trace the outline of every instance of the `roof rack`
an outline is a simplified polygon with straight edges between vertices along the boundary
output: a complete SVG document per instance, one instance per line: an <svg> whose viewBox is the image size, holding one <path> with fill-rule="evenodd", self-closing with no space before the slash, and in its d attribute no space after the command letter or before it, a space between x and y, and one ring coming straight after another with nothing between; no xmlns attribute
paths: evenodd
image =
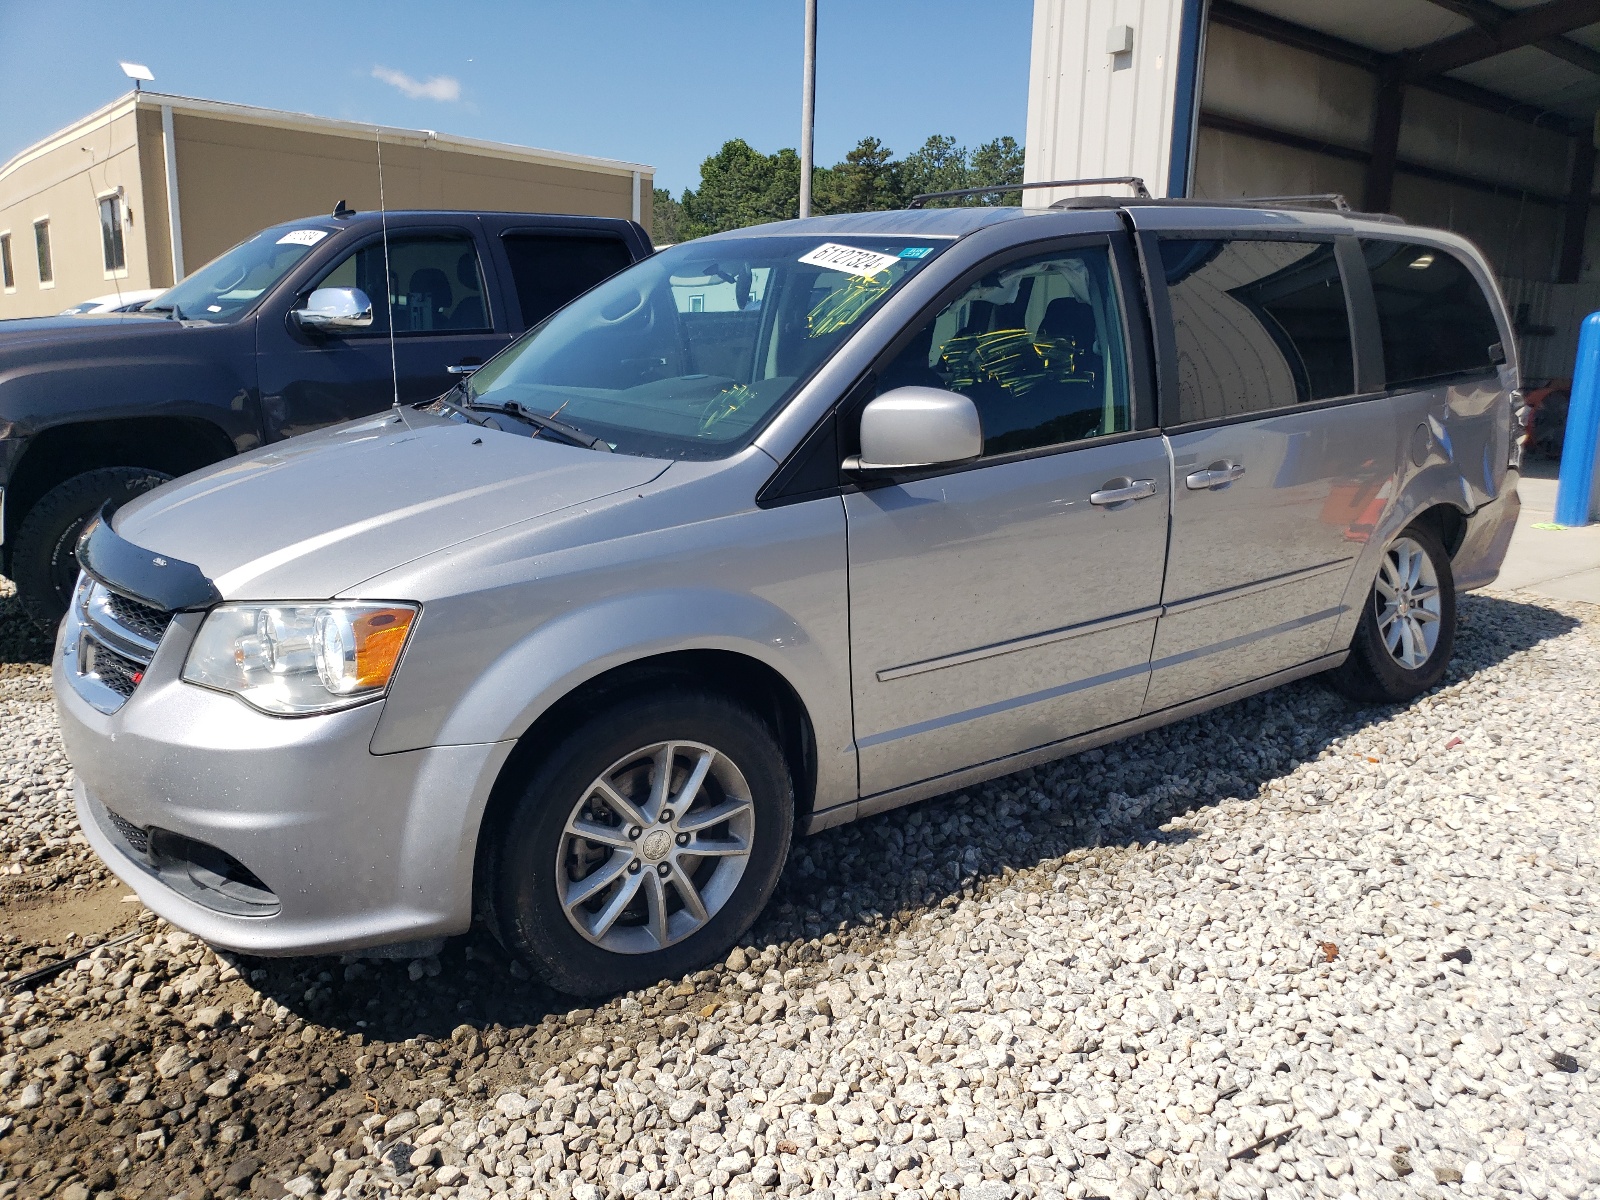
<svg viewBox="0 0 1600 1200"><path fill-rule="evenodd" d="M985 186L934 192L915 195L906 206L910 209L921 209L930 200L964 197L1023 190L1091 185L1118 184L1130 187L1137 199L1148 200L1152 197L1141 177L1123 177L1107 177Z"/></svg>
<svg viewBox="0 0 1600 1200"><path fill-rule="evenodd" d="M1393 224L1405 224L1404 219L1389 213L1372 213L1354 210L1343 195L1338 193L1254 197L1212 198L1177 197L1167 198L1140 198L1136 203L1157 206L1231 208L1277 208L1297 210L1315 210L1325 207L1341 215ZM1125 207L1129 202L1122 198L1103 196L1068 197L1051 204L1052 209L1075 209Z"/></svg>

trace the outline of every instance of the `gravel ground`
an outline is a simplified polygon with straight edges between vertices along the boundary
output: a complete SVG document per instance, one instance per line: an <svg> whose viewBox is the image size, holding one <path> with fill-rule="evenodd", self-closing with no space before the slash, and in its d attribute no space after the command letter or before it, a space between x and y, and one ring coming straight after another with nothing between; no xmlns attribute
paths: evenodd
<svg viewBox="0 0 1600 1200"><path fill-rule="evenodd" d="M1125 743L821 835L800 845L769 913L724 966L585 1009L536 986L481 935L452 940L438 959L257 961L219 956L125 900L76 835L40 644L0 597L0 984L0 1197L438 1196L442 1198L779 1195L1360 1197L1600 1194L1600 944L1594 922L1600 757L1600 609L1483 594L1464 600L1455 667L1443 688L1407 709L1351 709L1314 683L1296 685ZM25 976L88 951L47 982Z"/></svg>

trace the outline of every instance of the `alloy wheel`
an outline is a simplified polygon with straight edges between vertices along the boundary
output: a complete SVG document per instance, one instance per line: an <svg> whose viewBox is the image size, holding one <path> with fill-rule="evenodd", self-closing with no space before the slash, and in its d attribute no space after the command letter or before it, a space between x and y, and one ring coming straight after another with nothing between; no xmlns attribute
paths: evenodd
<svg viewBox="0 0 1600 1200"><path fill-rule="evenodd" d="M711 745L674 740L643 747L619 759L592 781L569 813L557 854L557 886L562 910L573 927L588 941L614 953L637 954L655 952L682 941L704 927L726 903L744 874L754 842L755 809L747 782L733 761Z"/></svg>
<svg viewBox="0 0 1600 1200"><path fill-rule="evenodd" d="M1387 549L1378 573L1373 598L1379 633L1392 658L1407 670L1418 670L1431 658L1439 639L1442 605L1438 574L1431 559L1423 547L1411 538L1402 536Z"/></svg>

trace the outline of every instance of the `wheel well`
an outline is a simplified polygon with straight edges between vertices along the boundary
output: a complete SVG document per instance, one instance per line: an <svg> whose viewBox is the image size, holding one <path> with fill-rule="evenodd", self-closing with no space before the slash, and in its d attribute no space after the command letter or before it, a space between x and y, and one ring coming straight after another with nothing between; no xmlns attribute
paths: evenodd
<svg viewBox="0 0 1600 1200"><path fill-rule="evenodd" d="M489 835L505 822L518 795L518 782L526 778L535 760L580 723L604 707L619 693L637 693L642 687L687 686L719 693L747 706L769 725L784 754L795 788L797 828L802 826L814 803L817 754L811 721L798 695L782 675L757 659L729 651L695 650L658 655L616 667L578 686L551 706L524 732L499 774L479 829L475 891L488 879L483 850L494 841Z"/></svg>
<svg viewBox="0 0 1600 1200"><path fill-rule="evenodd" d="M1467 526L1466 517L1458 508L1449 504L1438 504L1421 512L1413 519L1413 523L1423 523L1429 525L1440 539L1448 554L1453 558L1464 540Z"/></svg>
<svg viewBox="0 0 1600 1200"><path fill-rule="evenodd" d="M129 418L113 420L64 424L48 428L32 437L6 485L5 542L8 547L27 512L44 494L66 479L90 470L116 466L144 467L179 476L232 455L235 448L223 430L205 421L191 418Z"/></svg>

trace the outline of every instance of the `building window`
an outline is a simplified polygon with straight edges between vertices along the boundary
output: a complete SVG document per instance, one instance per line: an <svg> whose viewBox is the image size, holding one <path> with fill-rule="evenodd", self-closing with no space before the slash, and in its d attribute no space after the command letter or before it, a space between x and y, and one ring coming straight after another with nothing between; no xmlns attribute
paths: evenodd
<svg viewBox="0 0 1600 1200"><path fill-rule="evenodd" d="M37 255L38 277L41 286L53 286L53 271L50 241L49 221L46 219L35 222L34 227Z"/></svg>
<svg viewBox="0 0 1600 1200"><path fill-rule="evenodd" d="M0 277L3 277L3 287L6 292L15 291L15 285L11 249L11 238L9 232L0 235Z"/></svg>
<svg viewBox="0 0 1600 1200"><path fill-rule="evenodd" d="M123 271L126 267L122 218L123 205L120 195L112 195L100 199L99 206L105 270L109 273Z"/></svg>

